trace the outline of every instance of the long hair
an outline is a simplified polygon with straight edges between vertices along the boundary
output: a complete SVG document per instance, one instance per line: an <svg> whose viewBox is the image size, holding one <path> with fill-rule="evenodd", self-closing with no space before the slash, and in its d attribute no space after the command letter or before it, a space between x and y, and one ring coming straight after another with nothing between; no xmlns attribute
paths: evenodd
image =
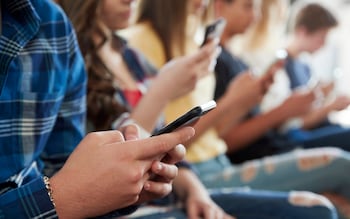
<svg viewBox="0 0 350 219"><path fill-rule="evenodd" d="M136 20L137 23L146 21L150 22L152 26L161 39L165 52L167 62L168 61L173 58L174 58L177 53L184 54L185 52L186 28L188 10L187 5L188 5L187 0L142 0L139 4L137 17Z"/></svg>
<svg viewBox="0 0 350 219"><path fill-rule="evenodd" d="M85 60L86 68L88 74L87 97L87 115L88 119L94 126L95 130L106 130L110 129L113 121L122 113L127 109L117 102L114 96L117 88L114 82L114 76L110 70L106 66L97 52L105 43L107 38L100 25L100 20L99 13L101 0L60 0L59 3L71 20L76 31L79 45ZM102 39L100 44L96 45L93 39L93 35L97 36ZM118 39L113 37L114 40L113 44L118 45ZM117 45L114 49L118 49Z"/></svg>
<svg viewBox="0 0 350 219"><path fill-rule="evenodd" d="M288 4L286 0L261 0L261 7L259 19L251 27L246 34L247 39L248 38L246 47L250 50L255 50L260 49L265 46L266 43L270 40L271 34L270 32L272 27L276 29L277 28L282 28L282 32L285 29L287 16L287 10ZM274 31L280 31L278 29Z"/></svg>

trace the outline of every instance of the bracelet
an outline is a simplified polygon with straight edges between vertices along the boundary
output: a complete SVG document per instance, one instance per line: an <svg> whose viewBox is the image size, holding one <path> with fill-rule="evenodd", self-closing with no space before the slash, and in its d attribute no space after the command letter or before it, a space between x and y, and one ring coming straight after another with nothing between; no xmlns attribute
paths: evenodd
<svg viewBox="0 0 350 219"><path fill-rule="evenodd" d="M46 176L43 177L43 178L46 189L51 202L52 202L53 206L56 207L53 197L53 191L50 184L49 178Z"/></svg>

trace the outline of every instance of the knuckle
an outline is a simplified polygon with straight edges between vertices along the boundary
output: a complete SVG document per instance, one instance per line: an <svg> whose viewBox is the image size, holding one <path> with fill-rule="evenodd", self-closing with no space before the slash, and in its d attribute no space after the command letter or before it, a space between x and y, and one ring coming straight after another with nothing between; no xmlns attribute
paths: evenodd
<svg viewBox="0 0 350 219"><path fill-rule="evenodd" d="M140 169L136 169L138 170L135 170L131 172L130 173L130 182L134 184L138 184L142 179L144 174L142 170Z"/></svg>

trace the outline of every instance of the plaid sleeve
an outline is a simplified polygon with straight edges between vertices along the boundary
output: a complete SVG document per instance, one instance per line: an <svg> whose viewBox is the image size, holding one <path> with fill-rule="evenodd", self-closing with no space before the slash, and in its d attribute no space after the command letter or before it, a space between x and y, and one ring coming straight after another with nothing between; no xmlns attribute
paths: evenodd
<svg viewBox="0 0 350 219"><path fill-rule="evenodd" d="M42 158L45 163L44 175L51 176L61 168L68 157L85 135L86 100L86 75L84 61L79 49L74 31L69 27L70 34L69 41L69 71L66 73L69 74L65 95L58 114L55 124L48 140Z"/></svg>
<svg viewBox="0 0 350 219"><path fill-rule="evenodd" d="M41 177L37 177L37 178L29 183L22 186L16 189L14 189L0 196L0 218L14 218L18 219L25 218L58 218L55 210L53 205L50 200L43 180Z"/></svg>

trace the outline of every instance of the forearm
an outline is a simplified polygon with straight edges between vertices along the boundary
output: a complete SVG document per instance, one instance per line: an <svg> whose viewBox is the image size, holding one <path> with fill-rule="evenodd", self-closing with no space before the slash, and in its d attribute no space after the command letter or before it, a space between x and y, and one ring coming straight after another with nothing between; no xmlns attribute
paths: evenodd
<svg viewBox="0 0 350 219"><path fill-rule="evenodd" d="M177 176L174 181L174 189L176 193L181 200L185 200L190 193L194 192L200 194L207 194L207 190L206 189L195 174L189 169L185 168L180 168Z"/></svg>
<svg viewBox="0 0 350 219"><path fill-rule="evenodd" d="M151 88L143 98L142 98L137 106L132 112L130 116L134 121L144 129L149 132L152 132L158 119L168 102L168 98L163 93L159 92L155 89Z"/></svg>
<svg viewBox="0 0 350 219"><path fill-rule="evenodd" d="M278 127L285 121L287 117L285 113L283 113L281 108L275 108L275 109L242 122L239 124L231 128L229 132L226 133L226 135L222 136L228 146L228 152L233 152L238 150L252 143L264 135L270 130Z"/></svg>
<svg viewBox="0 0 350 219"><path fill-rule="evenodd" d="M317 126L318 125L327 118L328 114L332 111L330 106L324 106L324 107L314 110L313 110L309 113L306 116L302 117L303 121L303 128L306 129L311 129Z"/></svg>
<svg viewBox="0 0 350 219"><path fill-rule="evenodd" d="M194 127L196 131L195 137L191 139L190 143L195 141L205 133L208 129L215 128L219 131L226 128L230 127L241 119L247 112L247 110L239 104L241 102L238 98L234 100L227 101L226 99L222 98L217 102L217 107L213 110L208 113L204 116L196 123Z"/></svg>

